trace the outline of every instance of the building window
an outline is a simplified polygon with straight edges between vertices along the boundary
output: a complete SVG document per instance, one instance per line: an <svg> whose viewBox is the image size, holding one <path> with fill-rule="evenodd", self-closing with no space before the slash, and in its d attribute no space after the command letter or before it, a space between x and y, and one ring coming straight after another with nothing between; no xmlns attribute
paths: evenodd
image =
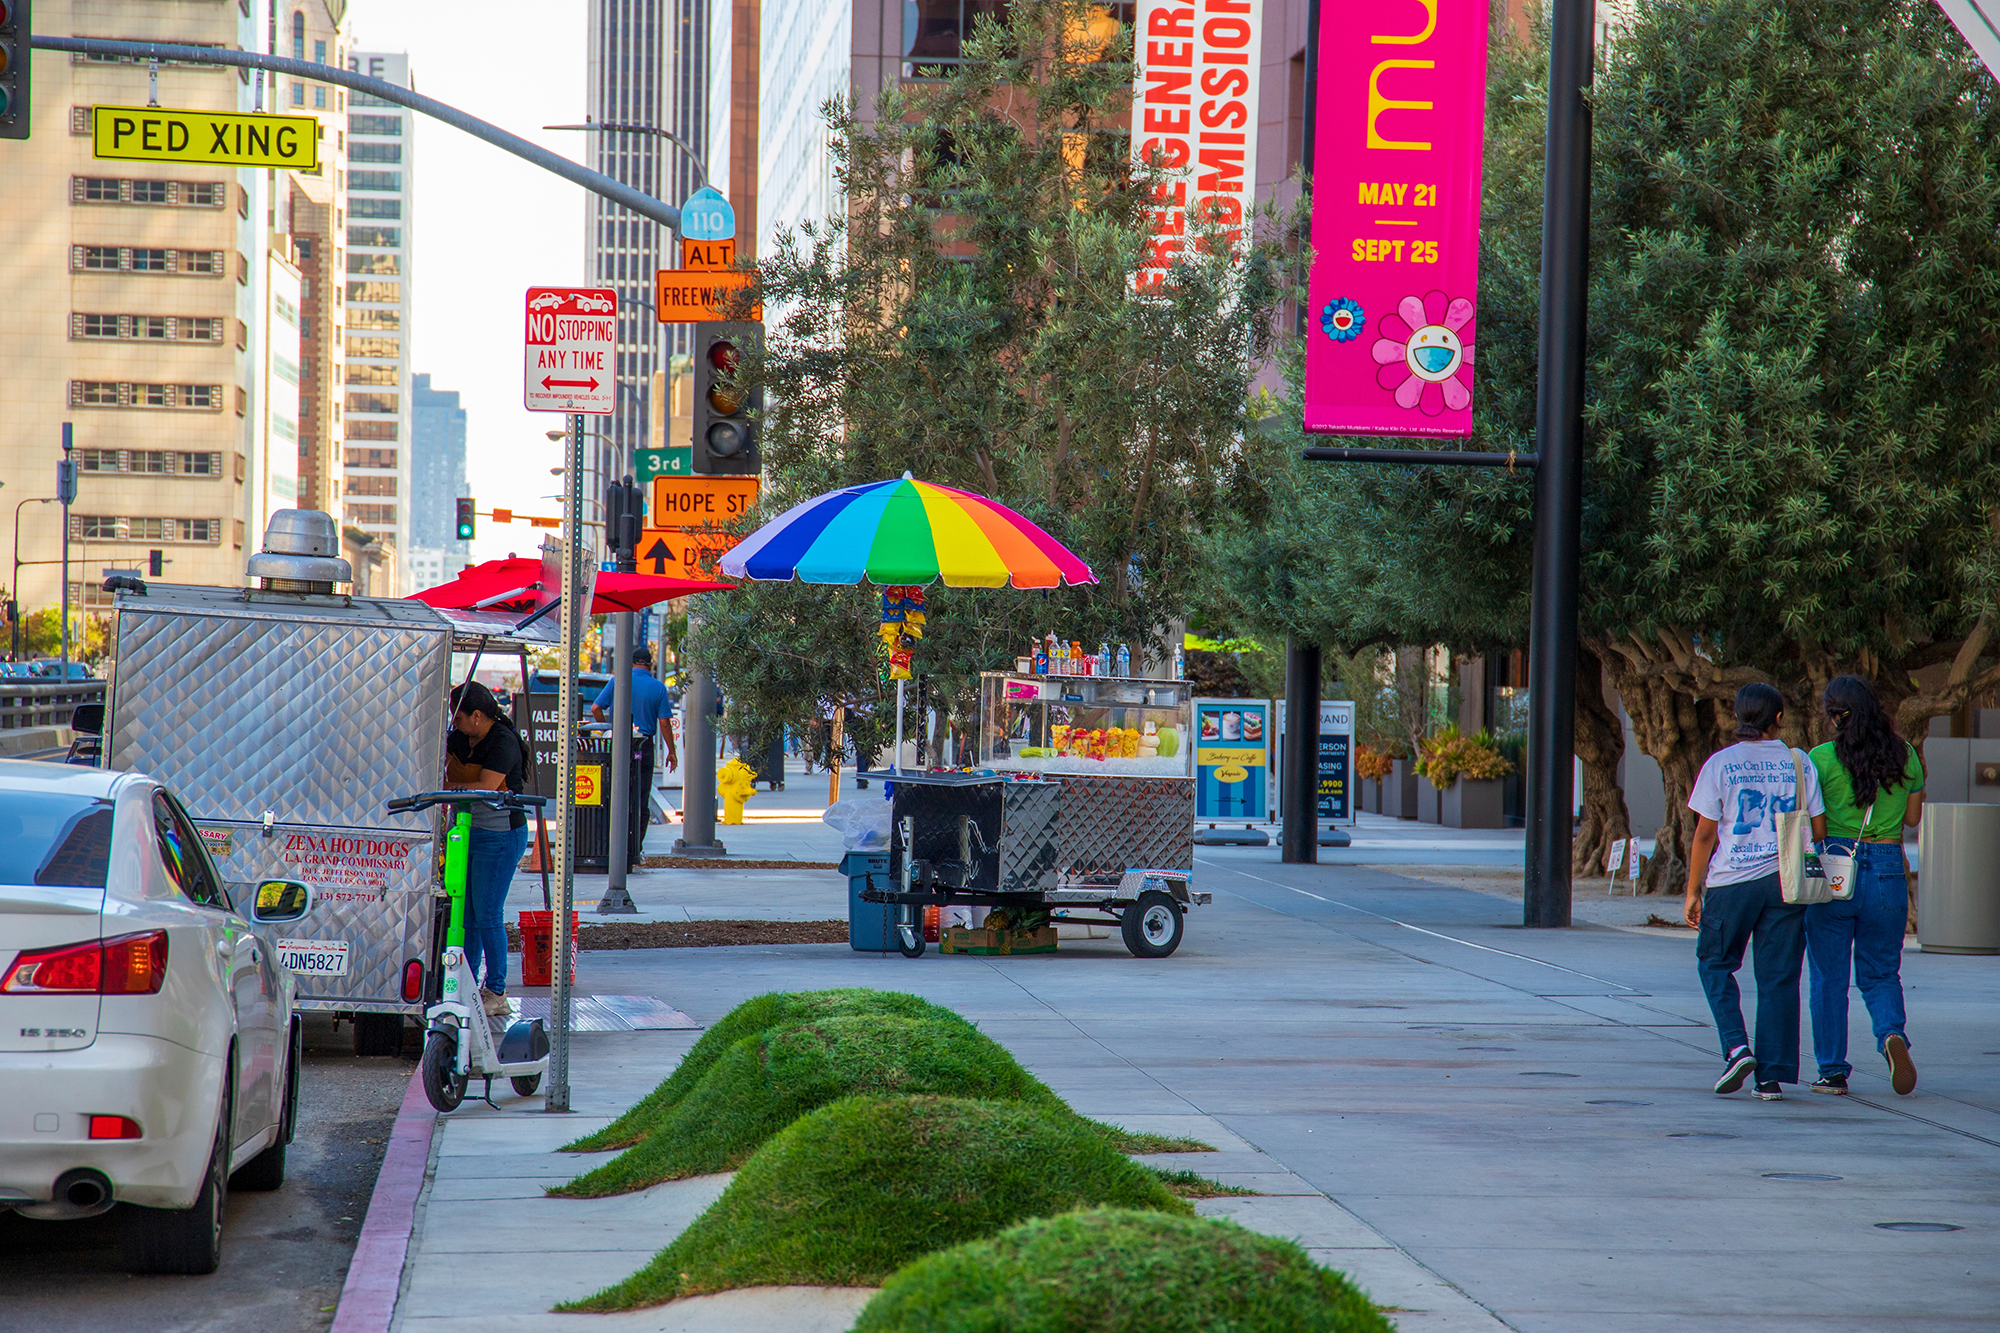
<svg viewBox="0 0 2000 1333"><path fill-rule="evenodd" d="M119 525L117 517L94 515L75 515L74 519L77 529L77 536L84 539L115 540L119 535Z"/></svg>
<svg viewBox="0 0 2000 1333"><path fill-rule="evenodd" d="M129 251L131 272L172 272L172 251L162 248L134 248Z"/></svg>
<svg viewBox="0 0 2000 1333"><path fill-rule="evenodd" d="M326 43L322 40L314 40L314 61L319 64L326 65Z"/></svg>
<svg viewBox="0 0 2000 1333"><path fill-rule="evenodd" d="M291 86L291 102L296 107L304 107L306 102L305 91L305 86L301 83L294 81Z"/></svg>
<svg viewBox="0 0 2000 1333"><path fill-rule="evenodd" d="M300 367L281 354L273 354L273 368L279 378L295 386L299 384L300 378Z"/></svg>
<svg viewBox="0 0 2000 1333"><path fill-rule="evenodd" d="M403 118L398 115L357 114L348 117L348 133L355 135L386 136L401 136L403 132ZM356 156L355 160L400 161L400 157L382 158L365 158ZM388 147L384 145L365 145L357 144L353 146L356 153L363 147Z"/></svg>
<svg viewBox="0 0 2000 1333"><path fill-rule="evenodd" d="M298 60L305 59L305 35L306 21L303 12L295 10L292 16L292 58Z"/></svg>
<svg viewBox="0 0 2000 1333"><path fill-rule="evenodd" d="M121 253L118 247L84 246L77 248L79 252L79 262L74 266L84 271L117 271L120 267Z"/></svg>
<svg viewBox="0 0 2000 1333"><path fill-rule="evenodd" d="M383 526L393 526L396 521L396 507L392 505L349 504L345 506L348 520L357 524Z"/></svg>
<svg viewBox="0 0 2000 1333"><path fill-rule="evenodd" d="M357 308L348 311L348 326L350 330L397 330L400 326L400 311L391 309Z"/></svg>
<svg viewBox="0 0 2000 1333"><path fill-rule="evenodd" d="M116 450L86 449L81 451L81 470L85 472L116 472L121 470L121 452Z"/></svg>
<svg viewBox="0 0 2000 1333"><path fill-rule="evenodd" d="M389 227L348 227L347 232L347 245L354 246L389 248L402 248L401 229Z"/></svg>
<svg viewBox="0 0 2000 1333"><path fill-rule="evenodd" d="M903 78L943 78L947 67L958 64L963 39L971 34L976 23L983 19L1004 23L1007 8L1005 0L909 0L904 4Z"/></svg>
<svg viewBox="0 0 2000 1333"><path fill-rule="evenodd" d="M130 201L137 204L165 205L174 202L174 192L172 183L164 180L133 180L128 183Z"/></svg>
<svg viewBox="0 0 2000 1333"><path fill-rule="evenodd" d="M349 281L346 285L346 300L352 302L401 303L401 282L370 281Z"/></svg>
<svg viewBox="0 0 2000 1333"><path fill-rule="evenodd" d="M124 182L116 178L76 178L81 188L81 199L86 202L119 202L122 198L122 188Z"/></svg>
<svg viewBox="0 0 2000 1333"><path fill-rule="evenodd" d="M349 468L367 468L393 470L397 467L397 453L396 449L376 448L356 448L350 447L345 450L344 465ZM355 423L357 424L389 426L393 429L395 423ZM351 440L355 432L350 428L349 435Z"/></svg>
<svg viewBox="0 0 2000 1333"><path fill-rule="evenodd" d="M401 219L401 199L378 199L357 197L350 201L352 215L358 218Z"/></svg>
<svg viewBox="0 0 2000 1333"><path fill-rule="evenodd" d="M392 498L397 495L397 478L393 476L351 476L346 479L346 493L350 496L388 497Z"/></svg>
<svg viewBox="0 0 2000 1333"><path fill-rule="evenodd" d="M181 187L182 203L192 207L223 207L226 187L219 183L183 183Z"/></svg>
<svg viewBox="0 0 2000 1333"><path fill-rule="evenodd" d="M369 163L398 164L402 162L402 145L398 143L374 143L357 141L349 150L349 160L353 163Z"/></svg>
<svg viewBox="0 0 2000 1333"><path fill-rule="evenodd" d="M121 318L116 315L82 314L77 317L75 336L81 338L116 339L126 335L121 333Z"/></svg>
<svg viewBox="0 0 2000 1333"><path fill-rule="evenodd" d="M71 406L126 407L191 410L217 410L222 402L222 386L117 382L70 381L70 397Z"/></svg>
<svg viewBox="0 0 2000 1333"><path fill-rule="evenodd" d="M346 410L350 413L368 413L394 415L398 410L398 398L396 394L370 392L362 393L351 393L346 394Z"/></svg>
<svg viewBox="0 0 2000 1333"><path fill-rule="evenodd" d="M390 192L400 192L402 188L402 173L386 171L351 171L349 177L349 189L357 191Z"/></svg>
<svg viewBox="0 0 2000 1333"><path fill-rule="evenodd" d="M119 406L122 384L115 382L72 382L71 393L73 404L85 406Z"/></svg>
<svg viewBox="0 0 2000 1333"><path fill-rule="evenodd" d="M400 255L349 253L346 262L346 270L349 274L400 275Z"/></svg>
<svg viewBox="0 0 2000 1333"><path fill-rule="evenodd" d="M220 251L182 251L160 248L127 248L103 246L72 246L72 271L83 272L133 272L217 275L223 271L223 257Z"/></svg>
<svg viewBox="0 0 2000 1333"><path fill-rule="evenodd" d="M326 89L323 85L315 85L313 89L313 103L315 108L323 109L327 106Z"/></svg>
<svg viewBox="0 0 2000 1333"><path fill-rule="evenodd" d="M398 384L398 367L393 365L380 365L353 363L346 368L346 384L393 386ZM371 438L395 438L391 436Z"/></svg>
<svg viewBox="0 0 2000 1333"><path fill-rule="evenodd" d="M395 337L373 336L358 337L351 335L346 338L346 355L350 358L366 358L395 360L400 358L400 339Z"/></svg>

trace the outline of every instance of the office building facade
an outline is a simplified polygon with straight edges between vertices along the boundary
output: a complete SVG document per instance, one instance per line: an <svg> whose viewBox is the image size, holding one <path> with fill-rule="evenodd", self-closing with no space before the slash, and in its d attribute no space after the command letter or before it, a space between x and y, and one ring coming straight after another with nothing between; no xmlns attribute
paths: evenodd
<svg viewBox="0 0 2000 1333"><path fill-rule="evenodd" d="M409 389L412 429L409 447L411 484L408 492L410 543L404 552L403 567L415 590L434 586L456 576L470 559L470 544L457 539L455 517L456 498L470 495L467 473L467 414L461 404L459 391L433 390L429 374L413 375Z"/></svg>
<svg viewBox="0 0 2000 1333"><path fill-rule="evenodd" d="M345 128L348 156L348 204L344 231L345 383L342 398L342 519L345 524L398 547L403 593L419 587L412 547L410 358L415 112L358 91L349 100ZM349 69L405 87L412 86L407 54L357 51L350 56Z"/></svg>

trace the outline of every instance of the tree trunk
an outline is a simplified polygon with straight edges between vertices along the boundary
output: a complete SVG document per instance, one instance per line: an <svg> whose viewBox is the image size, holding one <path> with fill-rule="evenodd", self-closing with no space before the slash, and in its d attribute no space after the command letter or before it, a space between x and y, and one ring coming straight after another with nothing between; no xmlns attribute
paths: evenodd
<svg viewBox="0 0 2000 1333"><path fill-rule="evenodd" d="M1720 746L1720 721L1726 714L1715 699L1687 693L1625 654L1622 644L1607 664L1614 686L1631 720L1640 749L1659 763L1663 777L1666 813L1656 837L1655 852L1642 871L1639 888L1642 893L1678 893L1685 887L1695 816L1685 805L1702 764Z"/></svg>
<svg viewBox="0 0 2000 1333"><path fill-rule="evenodd" d="M1629 815L1616 774L1624 749L1623 728L1614 710L1604 701L1603 668L1596 654L1587 649L1578 655L1575 719L1575 752L1583 767L1583 821L1573 843L1573 864L1579 876L1595 875L1604 865L1613 843L1631 837Z"/></svg>

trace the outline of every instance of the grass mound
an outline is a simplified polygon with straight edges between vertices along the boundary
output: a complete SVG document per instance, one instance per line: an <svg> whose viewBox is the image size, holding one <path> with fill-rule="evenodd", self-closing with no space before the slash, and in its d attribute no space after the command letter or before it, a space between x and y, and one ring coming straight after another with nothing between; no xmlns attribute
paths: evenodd
<svg viewBox="0 0 2000 1333"><path fill-rule="evenodd" d="M632 1308L715 1290L773 1284L873 1285L928 1251L994 1234L1023 1219L1099 1204L1187 1215L1191 1207L1173 1196L1153 1173L1129 1161L1082 1123L1026 1105L941 1097L850 1097L811 1113L785 1129L746 1163L721 1197L638 1274L564 1310L606 1311Z"/></svg>
<svg viewBox="0 0 2000 1333"><path fill-rule="evenodd" d="M1055 1094L1025 1071L1002 1046L962 1023L878 1014L861 1014L783 1025L738 1041L712 1066L693 1091L663 1113L648 1137L625 1153L549 1193L575 1198L635 1191L663 1181L734 1169L784 1127L811 1111L851 1095L937 1094L1026 1104L1061 1116L1074 1116Z"/></svg>
<svg viewBox="0 0 2000 1333"><path fill-rule="evenodd" d="M920 1259L891 1277L858 1318L853 1333L1202 1333L1223 1328L1235 1333L1391 1333L1392 1325L1341 1274L1315 1266L1300 1247L1220 1221L1104 1208L1032 1220L995 1236Z"/></svg>
<svg viewBox="0 0 2000 1333"><path fill-rule="evenodd" d="M647 1137L656 1121L693 1091L708 1072L737 1042L784 1024L849 1015L882 1014L959 1024L969 1034L978 1031L953 1011L910 994L861 988L843 988L816 991L767 993L743 1002L706 1031L675 1069L652 1092L609 1125L566 1146L564 1151L589 1152L626 1148Z"/></svg>

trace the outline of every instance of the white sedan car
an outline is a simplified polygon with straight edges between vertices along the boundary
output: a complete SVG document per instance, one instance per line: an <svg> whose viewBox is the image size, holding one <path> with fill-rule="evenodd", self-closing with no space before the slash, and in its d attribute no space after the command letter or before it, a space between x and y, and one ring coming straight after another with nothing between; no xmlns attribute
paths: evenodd
<svg viewBox="0 0 2000 1333"><path fill-rule="evenodd" d="M313 909L310 887L290 880L259 884L238 911L187 813L164 787L146 776L37 762L0 761L0 1208L52 1220L87 1217L124 1203L126 1262L138 1272L208 1273L219 1265L226 1190L279 1188L296 1120L301 1043L291 974L280 966L273 924L298 920Z"/></svg>

